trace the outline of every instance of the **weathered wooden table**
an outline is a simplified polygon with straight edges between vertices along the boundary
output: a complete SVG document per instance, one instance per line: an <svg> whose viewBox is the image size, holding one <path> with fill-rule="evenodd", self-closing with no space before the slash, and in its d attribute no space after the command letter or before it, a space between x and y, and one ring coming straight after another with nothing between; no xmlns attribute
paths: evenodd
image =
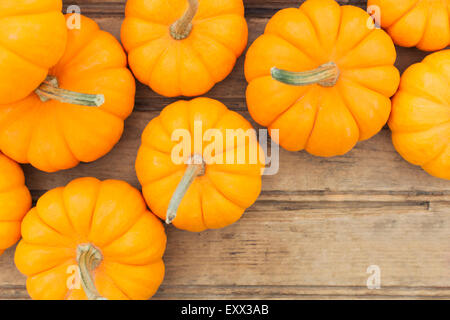
<svg viewBox="0 0 450 320"><path fill-rule="evenodd" d="M420 169L409 164L396 153L391 143L389 130L386 126L376 137L357 145L354 150L344 156L327 159L314 157L304 152L295 153L280 151L280 171L277 175L264 177L261 197L239 222L225 229L197 234L180 231L168 226L168 246L165 258L167 268L165 281L154 298L161 299L263 299L345 298L450 298L450 182L433 178ZM159 113L162 108L174 100L161 97L139 83L135 111L127 121L124 135L121 141L109 155L94 163L81 165L74 169L54 174L45 174L25 165L26 179L35 200L48 189L64 185L74 178L85 176L122 179L139 188L134 169L134 162L142 131L148 122ZM118 37L123 16L125 0L79 0L65 1L65 5L78 4L84 14L94 18L103 28ZM232 74L223 82L217 85L207 96L218 99L250 119L245 103L245 83L242 56ZM300 0L246 0L246 15L249 25L251 42L261 34L269 18L280 8L299 6ZM25 279L16 269L13 262L14 249L9 249L0 259L0 298L13 299L29 298L25 287ZM409 65L422 59L426 54L415 49L398 48L398 67L402 71ZM381 269L381 289L368 289L366 283L369 276L366 268L375 264ZM366 1L339 1L365 7Z"/></svg>

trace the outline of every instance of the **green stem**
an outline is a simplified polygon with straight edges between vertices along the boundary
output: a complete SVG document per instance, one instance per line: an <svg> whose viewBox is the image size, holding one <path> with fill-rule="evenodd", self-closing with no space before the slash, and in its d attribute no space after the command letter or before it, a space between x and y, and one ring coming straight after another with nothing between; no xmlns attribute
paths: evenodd
<svg viewBox="0 0 450 320"><path fill-rule="evenodd" d="M301 72L295 72L279 69L275 67L271 69L272 78L276 80L285 84L297 86L305 86L314 84L318 84L325 87L330 87L334 86L337 82L339 78L340 72L338 67L333 61L328 63L324 64L313 70Z"/></svg>
<svg viewBox="0 0 450 320"><path fill-rule="evenodd" d="M185 195L189 188L198 176L204 175L205 171L205 164L201 155L195 154L189 159L189 163L182 179L178 185L170 201L166 216L166 223L171 224L176 217L178 209Z"/></svg>
<svg viewBox="0 0 450 320"><path fill-rule="evenodd" d="M189 4L188 8L184 14L181 18L171 25L170 29L170 33L172 37L176 40L180 40L184 39L188 37L192 29L192 21L196 14L198 10L199 4L199 0L188 0Z"/></svg>
<svg viewBox="0 0 450 320"><path fill-rule="evenodd" d="M84 291L86 295L89 300L107 300L106 298L102 297L96 289L94 280L92 276L92 272L99 266L103 259L103 257L99 249L91 244L87 244L85 245L79 245L77 248L77 261L80 271L81 284Z"/></svg>
<svg viewBox="0 0 450 320"><path fill-rule="evenodd" d="M80 93L67 90L60 88L56 77L48 76L46 79L35 92L38 95L42 102L46 102L50 100L56 100L64 103L68 103L83 106L88 106L99 107L104 104L105 100L104 95L98 93L97 95Z"/></svg>

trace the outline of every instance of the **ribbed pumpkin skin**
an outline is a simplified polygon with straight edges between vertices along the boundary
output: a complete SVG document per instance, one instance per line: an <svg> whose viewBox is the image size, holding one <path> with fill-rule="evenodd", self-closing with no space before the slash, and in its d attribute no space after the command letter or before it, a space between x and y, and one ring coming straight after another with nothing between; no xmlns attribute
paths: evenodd
<svg viewBox="0 0 450 320"><path fill-rule="evenodd" d="M431 175L441 178L450 180L450 50L445 50L428 55L421 63L414 64L407 69L402 76L400 88L393 100L393 108L389 123L392 133L393 143L398 152L410 163L420 166Z"/></svg>
<svg viewBox="0 0 450 320"><path fill-rule="evenodd" d="M248 109L254 120L270 130L279 129L280 145L287 150L294 151L305 150L314 155L326 157L345 154L353 148L358 141L368 139L380 131L387 121L391 110L390 98L397 90L400 76L398 71L394 66L396 55L395 47L387 33L382 30L368 28L369 15L363 10L354 6L341 6L333 0L307 0L299 9L295 8L284 9L275 14L266 26L265 33L253 43L247 53L245 64L245 75L249 84L246 92ZM295 72L312 70L327 62L334 62L340 70L339 81L332 87L324 87L317 84L306 86L293 86L276 81L271 76L271 67Z"/></svg>
<svg viewBox="0 0 450 320"><path fill-rule="evenodd" d="M4 250L15 244L20 238L20 225L23 217L27 212L31 206L31 196L25 184L25 180L23 172L20 166L2 154L0 152L0 256L4 251Z"/></svg>
<svg viewBox="0 0 450 320"><path fill-rule="evenodd" d="M63 103L53 100L42 102L35 93L16 103L0 105L0 150L19 163L29 163L42 171L53 172L74 167L80 162L91 162L107 154L119 140L123 131L124 121L134 109L135 81L131 73L127 68L126 56L118 41L111 34L100 30L97 24L89 18L81 17L81 30L73 29L68 32L68 44L64 55L56 66L50 70L50 74L56 76L61 88L88 94L105 94L105 103L100 107L88 107Z"/></svg>
<svg viewBox="0 0 450 320"><path fill-rule="evenodd" d="M129 54L129 64L134 74L139 81L149 86L156 92L167 97L184 96L197 96L206 93L217 83L226 78L234 67L237 58L241 55L247 44L248 34L248 29L244 14L243 0L199 0L199 9L193 21L193 28L191 34L185 40L174 40L169 33L170 26L182 16L187 7L188 0L128 0L121 36L122 42Z"/></svg>
<svg viewBox="0 0 450 320"><path fill-rule="evenodd" d="M422 50L427 51L435 51L446 48L450 43L450 0L368 0L368 6L378 6L381 20L381 25L390 35L396 44L406 47L417 47Z"/></svg>
<svg viewBox="0 0 450 320"><path fill-rule="evenodd" d="M16 248L15 263L19 270L27 276L27 289L32 299L48 299L52 300L69 299L87 299L83 289L68 289L69 267L77 265L76 256L76 249L78 245L90 243L98 248L103 256L103 261L96 269L93 276L98 292L107 299L148 299L156 292L164 277L164 265L162 258L166 244L166 235L161 222L147 208L140 192L125 182L114 180L100 181L94 178L82 178L73 181L65 187L53 189L42 196L35 207L29 211L22 223L22 239Z"/></svg>
<svg viewBox="0 0 450 320"><path fill-rule="evenodd" d="M65 21L62 12L62 0L0 0L0 104L16 102L26 97L39 86L46 77L50 68L56 64L63 54L66 43L67 33Z"/></svg>
<svg viewBox="0 0 450 320"><path fill-rule="evenodd" d="M203 133L212 128L220 130L225 140L225 129L252 129L251 124L237 113L229 110L220 102L206 98L198 98L191 101L178 101L166 107L161 114L150 122L144 131L142 137L142 144L139 150L136 162L136 170L138 178L142 185L144 197L151 210L162 219L166 219L166 213L170 200L182 178L186 170L186 164L175 164L171 156L173 150L178 141L172 141L171 137L176 129L186 129L194 140L194 121L201 121ZM245 210L255 202L261 191L261 170L264 166L261 159L253 164L248 160L249 150L258 150L259 153L263 152L254 136L243 144L236 145L236 150L245 151L247 159L241 164L226 164L226 159L222 158L224 164L212 163L206 165L205 174L196 178L184 197L179 207L177 216L173 223L175 227L189 231L198 232L208 229L218 229L229 225L239 220ZM204 136L202 153L205 158L205 150L210 143ZM216 154L225 157L230 150L225 150ZM223 147L226 148L226 144L223 140ZM192 148L195 142L191 142Z"/></svg>

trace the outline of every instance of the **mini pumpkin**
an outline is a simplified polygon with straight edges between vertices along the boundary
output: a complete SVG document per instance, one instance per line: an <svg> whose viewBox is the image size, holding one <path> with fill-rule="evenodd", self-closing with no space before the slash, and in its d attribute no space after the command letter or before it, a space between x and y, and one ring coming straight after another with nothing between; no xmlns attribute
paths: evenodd
<svg viewBox="0 0 450 320"><path fill-rule="evenodd" d="M20 238L20 225L23 217L27 212L31 206L31 196L25 184L25 180L23 172L20 166L2 154L0 152L0 256L4 251L4 250L15 244Z"/></svg>
<svg viewBox="0 0 450 320"><path fill-rule="evenodd" d="M15 103L0 105L0 150L16 161L22 163L30 163L35 167L43 171L52 172L73 167L80 162L91 162L108 153L119 140L123 131L124 121L132 111L134 104L135 82L131 73L126 67L126 56L118 41L111 34L100 30L97 24L91 19L81 16L80 29L73 29L68 32L68 43L64 55L55 67L50 70L50 75L34 92L24 99Z"/></svg>
<svg viewBox="0 0 450 320"><path fill-rule="evenodd" d="M36 206L28 212L22 223L22 239L16 248L15 261L17 268L28 277L26 284L28 292L33 299L49 299L53 300L66 299L148 299L156 292L164 277L164 265L162 258L166 244L166 235L161 221L147 210L144 200L140 192L123 181L109 180L102 182L94 178L81 178L73 181L66 186L49 191L39 199Z"/></svg>
<svg viewBox="0 0 450 320"><path fill-rule="evenodd" d="M382 30L374 28L373 22L365 11L354 6L340 6L335 0L308 0L298 8L282 9L271 18L263 34L249 48L245 63L245 76L249 83L246 95L249 112L255 121L268 128L271 134L273 130L279 130L279 144L287 150L296 151L304 149L314 155L327 157L345 154L353 148L358 141L368 139L380 131L387 121L391 110L390 98L397 90L400 76L398 71L394 66L396 55L395 47L390 37Z"/></svg>
<svg viewBox="0 0 450 320"><path fill-rule="evenodd" d="M226 78L233 68L237 59L242 53L246 46L248 37L248 29L244 15L244 6L241 0L128 0L126 6L125 19L122 26L121 38L125 48L129 54L129 65L137 79L152 88L155 92L168 97L181 96L195 96L204 94L216 84Z"/></svg>
<svg viewBox="0 0 450 320"><path fill-rule="evenodd" d="M402 75L400 87L393 100L393 108L389 123L392 133L393 144L399 153L410 163L420 166L431 175L441 178L450 180L450 57L450 50L445 50L428 55L422 62L410 66Z"/></svg>
<svg viewBox="0 0 450 320"><path fill-rule="evenodd" d="M45 79L50 68L56 64L63 54L67 39L67 33L65 21L62 12L62 0L1 0L0 5L0 104L16 102L26 97L38 87Z"/></svg>
<svg viewBox="0 0 450 320"><path fill-rule="evenodd" d="M139 150L136 162L136 171L147 203L153 212L162 219L178 228L196 232L225 227L240 219L245 210L255 202L261 190L261 177L264 167L264 154L257 141L255 132L247 120L218 101L206 98L198 98L191 101L178 101L168 106L148 124L142 135L142 144Z"/></svg>
<svg viewBox="0 0 450 320"><path fill-rule="evenodd" d="M427 51L434 51L443 49L450 44L450 0L368 0L368 9L379 17L382 27L386 29L396 44L406 47L417 47L422 50Z"/></svg>

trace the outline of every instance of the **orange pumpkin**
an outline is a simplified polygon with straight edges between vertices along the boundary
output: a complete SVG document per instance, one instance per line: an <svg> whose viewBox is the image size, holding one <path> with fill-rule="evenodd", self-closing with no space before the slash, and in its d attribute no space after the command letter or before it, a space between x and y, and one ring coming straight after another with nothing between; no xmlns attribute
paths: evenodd
<svg viewBox="0 0 450 320"><path fill-rule="evenodd" d="M45 79L50 68L56 64L63 54L67 39L67 34L65 21L62 12L62 0L0 0L0 104L11 103L23 99L38 87Z"/></svg>
<svg viewBox="0 0 450 320"><path fill-rule="evenodd" d="M446 47L450 44L450 0L368 0L368 6L369 12L373 13L375 17L379 16L382 27L386 29L393 39L396 44L406 47L417 47L422 50L427 51L434 51L442 49Z"/></svg>
<svg viewBox="0 0 450 320"><path fill-rule="evenodd" d="M421 62L411 66L402 74L400 88L393 100L393 107L389 125L392 131L392 137L395 148L410 163L420 166L431 175L441 178L450 180L450 50L444 50L430 55Z"/></svg>
<svg viewBox="0 0 450 320"><path fill-rule="evenodd" d="M128 0L126 7L126 17L123 24L121 38L125 48L129 53L129 64L134 74L139 81L149 86L159 94L169 97L180 96L195 96L204 94L216 84L226 78L233 68L237 59L242 53L246 46L248 37L248 30L244 14L244 6L242 0Z"/></svg>
<svg viewBox="0 0 450 320"><path fill-rule="evenodd" d="M56 66L50 70L50 77L33 93L19 102L0 105L0 150L17 162L28 163L43 171L52 172L76 166L80 161L91 162L108 153L119 140L123 131L124 121L132 111L134 105L135 83L131 73L126 67L126 55L117 40L110 34L101 30L93 20L81 16L81 28L68 31L68 44L64 55Z"/></svg>
<svg viewBox="0 0 450 320"><path fill-rule="evenodd" d="M255 202L261 190L261 176L264 165L264 154L257 141L255 132L248 121L237 113L229 110L220 102L206 98L198 98L191 101L178 101L166 107L160 114L149 123L142 135L142 144L139 150L136 162L137 176L142 185L144 197L152 211L161 218L181 229L197 232L207 229L215 229L225 227L240 219L245 210ZM187 147L179 150L182 145Z"/></svg>
<svg viewBox="0 0 450 320"><path fill-rule="evenodd" d="M387 121L391 110L390 98L397 90L400 76L398 70L393 65L396 59L396 52L393 42L384 31L374 28L373 22L365 11L354 6L340 6L335 0L308 0L302 4L300 8L290 8L279 11L269 22L264 33L253 43L248 51L245 63L245 75L249 83L246 94L249 112L255 121L272 131L278 128L280 145L289 151L298 151L304 149L314 155L326 157L345 154L353 148L358 141L368 139L380 131ZM366 25L371 21L370 28Z"/></svg>
<svg viewBox="0 0 450 320"><path fill-rule="evenodd" d="M82 178L73 181L66 186L49 191L38 200L37 204L25 217L22 223L22 239L16 248L15 261L16 265L21 272L28 276L26 284L28 292L33 299L148 299L156 292L164 277L164 265L162 258L166 244L166 237L162 222L147 210L143 197L139 191L124 182L115 180L100 181L94 178Z"/></svg>
<svg viewBox="0 0 450 320"><path fill-rule="evenodd" d="M31 196L25 184L25 180L23 172L20 166L5 156L0 153L0 256L4 251L4 250L13 245L20 239L20 226L22 218L27 212L31 206Z"/></svg>

